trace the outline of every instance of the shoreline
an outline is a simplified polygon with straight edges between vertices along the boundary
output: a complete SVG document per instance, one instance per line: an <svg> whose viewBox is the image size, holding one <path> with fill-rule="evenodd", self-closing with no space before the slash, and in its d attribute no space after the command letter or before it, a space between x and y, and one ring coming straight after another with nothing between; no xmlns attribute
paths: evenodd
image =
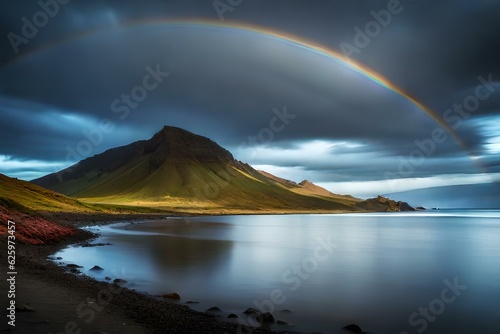
<svg viewBox="0 0 500 334"><path fill-rule="evenodd" d="M84 228L95 226L107 226L122 223L138 223L172 218L177 219L204 216L288 214L305 214L297 212L276 213L260 212L244 213L228 212L224 213L216 212L200 214L173 212L149 213L121 213L117 214L99 213L59 213L39 212L37 216L62 227L74 229L75 233L69 236L59 237L45 245L34 245L18 243L16 247L16 268L19 274L17 283L20 297L16 301L16 306L21 308L25 305L36 308L36 312L16 312L21 325L14 328L7 328L7 321L0 326L0 332L7 332L12 329L11 333L120 333L129 334L123 327L118 332L111 330L119 325L131 328L130 333L197 333L201 332L218 333L249 333L256 334L289 333L300 334L296 331L272 331L267 327L250 327L239 325L238 320L244 323L244 319L222 319L211 313L196 311L183 304L157 296L144 293L106 281L100 281L85 275L76 275L49 258L51 255L71 245L84 245L99 237L99 234ZM370 213L357 211L342 212L336 211L327 214ZM110 296L109 300L95 302L100 295ZM41 295L37 289L51 291L49 296ZM6 252L2 252L1 259L7 263ZM56 318L51 318L51 309L58 313ZM74 331L64 327L69 324L74 325ZM78 332L79 327L89 329ZM61 296L71 296L68 301ZM97 309L91 314L92 306ZM307 212L312 215L320 212ZM94 301L93 306L89 299ZM87 324L93 314L91 321Z"/></svg>
<svg viewBox="0 0 500 334"><path fill-rule="evenodd" d="M237 323L218 318L213 314L195 311L187 306L155 296L141 293L114 283L98 281L88 276L73 274L48 258L65 247L91 242L99 235L80 228L86 226L103 226L117 223L121 220L134 221L148 221L162 219L171 215L166 214L90 215L70 214L75 220L71 222L64 213L57 219L46 217L62 225L75 228L77 233L52 245L36 245L18 244L16 250L17 287L16 300L16 327L7 326L7 321L2 322L0 332L21 333L81 333L105 333L244 333L263 334L278 333L263 327L244 327ZM35 308L34 312L22 310L26 305ZM2 252L2 261L6 261L6 252ZM44 296L43 291L50 291L50 296Z"/></svg>

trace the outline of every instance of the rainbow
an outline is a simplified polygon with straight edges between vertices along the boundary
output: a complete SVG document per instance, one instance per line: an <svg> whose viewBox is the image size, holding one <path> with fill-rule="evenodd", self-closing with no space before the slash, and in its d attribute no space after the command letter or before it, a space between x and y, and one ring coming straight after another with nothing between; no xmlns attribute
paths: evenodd
<svg viewBox="0 0 500 334"><path fill-rule="evenodd" d="M75 40L106 31L132 27L152 25L191 27L230 29L255 33L280 40L327 57L347 67L386 88L400 95L409 101L434 121L442 128L465 150L469 152L468 148L453 128L450 127L438 114L383 76L372 69L354 60L335 50L326 47L301 37L268 28L253 25L245 23L224 23L219 21L202 19L149 19L145 20L138 20L128 21L115 26L102 27L76 34L47 44L42 47L22 54L12 61L14 62L31 54L59 45ZM8 63L3 66L8 66Z"/></svg>

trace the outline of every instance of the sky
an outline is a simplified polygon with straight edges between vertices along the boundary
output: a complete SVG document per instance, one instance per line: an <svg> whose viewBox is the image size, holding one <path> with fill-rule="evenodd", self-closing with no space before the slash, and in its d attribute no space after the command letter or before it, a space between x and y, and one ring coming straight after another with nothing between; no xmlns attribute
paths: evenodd
<svg viewBox="0 0 500 334"><path fill-rule="evenodd" d="M462 1L401 0L369 1L247 0L111 1L43 0L2 3L0 9L0 72L0 173L27 180L55 172L108 149L151 137L165 125L177 126L212 139L232 152L235 157L255 167L298 182L306 178L334 192L368 198L379 194L432 206L500 207L500 40L500 2L492 0Z"/></svg>

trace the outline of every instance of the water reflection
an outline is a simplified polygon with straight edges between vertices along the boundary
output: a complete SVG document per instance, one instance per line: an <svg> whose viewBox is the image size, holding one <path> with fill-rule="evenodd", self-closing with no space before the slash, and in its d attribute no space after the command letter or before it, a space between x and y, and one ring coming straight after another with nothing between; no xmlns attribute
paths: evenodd
<svg viewBox="0 0 500 334"><path fill-rule="evenodd" d="M476 333L480 327L484 332L500 333L500 325L497 320L500 296L500 214L496 212L481 212L476 214L453 212L419 214L244 216L199 217L186 220L169 220L130 225L116 229L104 228L100 242L110 242L113 246L92 248L68 249L59 254L64 260L81 264L88 268L96 264L106 269L104 273L91 273L100 280L113 268L125 268L136 276L131 283L134 288L154 294L178 291L185 300L199 300L200 304L193 307L203 310L215 305L227 312L240 313L247 308L265 304L273 290L280 289L285 302L273 305L274 311L291 308L292 314L277 313L277 318L296 324L292 330L336 333L341 326L357 322L363 329L377 333L398 333L404 330L415 334L420 327L411 324L408 317L439 297L446 279L457 279L469 288L452 304L446 305L446 311L428 325L425 333ZM320 238L327 237L337 246L325 261L321 262L310 272L292 272L312 256ZM282 278L285 272L290 272L287 281Z"/></svg>

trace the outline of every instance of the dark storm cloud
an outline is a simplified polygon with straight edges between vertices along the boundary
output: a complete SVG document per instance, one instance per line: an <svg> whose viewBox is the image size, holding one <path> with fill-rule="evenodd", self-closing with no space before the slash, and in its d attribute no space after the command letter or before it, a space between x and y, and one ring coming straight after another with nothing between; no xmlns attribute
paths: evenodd
<svg viewBox="0 0 500 334"><path fill-rule="evenodd" d="M32 103L28 104L21 101L6 98L0 96L0 112L2 116L2 124L0 134L1 148L2 154L14 156L23 159L35 159L62 160L60 156L62 152L60 149L62 143L66 142L71 136L68 132L67 122L55 111L46 106Z"/></svg>
<svg viewBox="0 0 500 334"><path fill-rule="evenodd" d="M58 6L51 0L28 0L28 1L4 3L0 6L4 7L0 13L0 32L2 37L12 33L23 36L22 29L24 24L23 19L24 17L33 23L33 16L40 11L46 12L40 2L46 4L49 9L58 12L52 16L46 25L40 28L34 37L28 39L28 43L22 43L19 47L19 54L27 53L49 43L83 32L95 29L112 26L118 22L136 19L146 19L156 17L196 17L200 16L215 17L212 4L208 1L203 3L195 0L188 0L166 1L161 0L143 1L132 0L130 1L122 0L64 1L57 2ZM18 55L14 50L8 38L0 40L1 61L8 62L16 59Z"/></svg>
<svg viewBox="0 0 500 334"><path fill-rule="evenodd" d="M83 131L89 133L99 127L100 119L68 110L62 110L52 106L38 103L29 103L25 101L8 98L0 95L0 112L2 116L2 123L0 127L0 139L1 155L11 156L23 161L33 159L43 161L64 161L68 153L67 146L75 148L83 140L88 139ZM133 132L129 127L123 126L113 131L116 136L110 136L107 141L110 147L122 144L117 137L126 137L137 140L144 138L138 132L136 127ZM101 143L96 142L90 155L102 151Z"/></svg>
<svg viewBox="0 0 500 334"><path fill-rule="evenodd" d="M422 150L418 143L428 143L438 125L409 101L328 58L269 37L218 29L178 28L159 26L121 27L123 22L160 18L195 18L220 19L211 1L73 1L59 7L59 11L28 43L19 45L19 54L15 53L7 37L0 40L0 70L1 154L21 159L65 160L68 146L75 148L85 137L82 132L96 129L100 120L110 119L115 127L89 155L142 138L148 138L164 124L179 126L212 138L233 151L238 158L248 157L250 163L283 166L302 166L305 170L318 172L317 178L326 181L337 178L367 180L401 167L401 159L408 159L415 150ZM398 13L391 15L390 22L350 57L380 73L441 116L448 115L449 122L472 153L482 159L492 170L497 168L490 127L485 131L485 126L498 115L500 99L500 47L498 38L500 5L497 1L424 1L400 2ZM354 45L358 28L365 30L366 24L375 20L373 12L383 13L393 1L260 1L245 1L224 14L224 22L245 22L290 33L340 51L343 43ZM424 163L416 167L411 176L434 176L443 173L477 173L462 149L448 134L447 140L436 144ZM250 142L254 145L267 144L268 149L293 149L297 144L318 140L359 144L325 152L321 159L303 160L299 156L282 159L274 155L255 157L238 148ZM113 102L143 83L148 66L170 74L125 116L115 108L125 106L123 101L112 107ZM0 12L0 34L20 33L23 15L29 19L41 8L36 0L11 3ZM456 104L462 104L475 94L479 76L492 78L494 91L467 114L445 113ZM261 136L278 110L282 114L284 107L293 116L282 131L275 132L270 143Z"/></svg>
<svg viewBox="0 0 500 334"><path fill-rule="evenodd" d="M437 2L421 1L409 3L402 2L404 9L398 16L394 16L389 26L383 31L358 55L353 57L359 59L382 72L406 88L425 99L433 100L447 92L452 92L475 81L477 75L498 74L500 67L496 60L500 54L500 44L494 33L498 30L498 14L500 10L500 3L493 1L441 1ZM431 81L440 94L435 94L425 84ZM373 4L373 9L381 8Z"/></svg>
<svg viewBox="0 0 500 334"><path fill-rule="evenodd" d="M279 139L343 138L379 142L394 150L407 152L413 140L427 137L435 124L408 100L356 73L331 59L267 38L262 39L256 33L241 37L224 30L206 32L205 30L148 26L143 28L130 28L123 31L107 31L63 44L22 59L4 69L2 74L15 80L0 80L0 86L5 94L18 98L46 102L59 108L97 117L115 118L119 115L113 107L113 101L130 92L136 85L142 85L143 79L153 69L170 74L155 89L149 92L147 98L127 114L127 123L148 126L153 131L160 120L167 122L174 118L179 125L191 129L193 120L216 119L224 130L224 144L231 145L246 139L241 135L258 133L273 116L272 110L287 107L288 112L299 118L300 122L293 122L280 134ZM457 150L456 144L439 146L436 155L442 150ZM208 128L203 133L213 137L220 130ZM394 122L402 125L394 128Z"/></svg>
<svg viewBox="0 0 500 334"><path fill-rule="evenodd" d="M332 180L341 181L367 181L375 179L385 179L389 175L397 178L412 177L412 178L436 176L444 174L461 174L479 170L479 166L467 156L452 156L442 157L434 155L417 161L407 155L399 155L391 151L386 147L371 144L365 146L352 143L335 143L323 141L315 143L297 143L293 146L285 149L270 148L260 148L254 151L250 149L242 155L245 161L254 155L252 159L256 165L266 165L271 161L274 166L292 168L298 167L307 172L318 172L317 182L327 182Z"/></svg>

